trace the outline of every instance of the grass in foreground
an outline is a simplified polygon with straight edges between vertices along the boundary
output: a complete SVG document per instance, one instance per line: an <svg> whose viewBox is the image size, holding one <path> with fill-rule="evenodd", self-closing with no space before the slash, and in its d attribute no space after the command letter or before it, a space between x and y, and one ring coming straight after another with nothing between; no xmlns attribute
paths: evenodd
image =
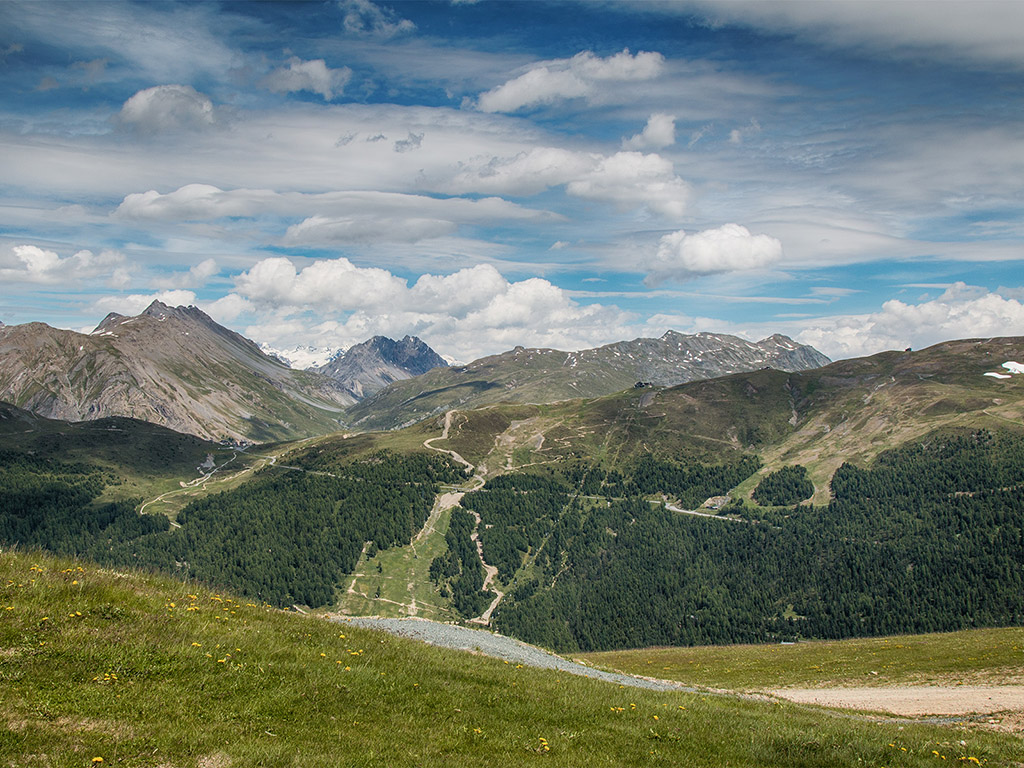
<svg viewBox="0 0 1024 768"><path fill-rule="evenodd" d="M1020 741L1011 737L934 726L839 717L821 709L708 696L646 692L430 647L341 624L285 613L161 577L106 570L84 563L10 551L0 553L0 759L7 767L104 765L179 768L259 766L691 766L936 766L960 761L995 766L1019 766Z"/></svg>
<svg viewBox="0 0 1024 768"><path fill-rule="evenodd" d="M689 685L734 690L760 690L784 687L828 687L923 684L1024 684L1024 627L1013 627L894 637L805 642L789 645L746 645L676 648L658 648L583 654L587 662L600 667L683 682Z"/></svg>

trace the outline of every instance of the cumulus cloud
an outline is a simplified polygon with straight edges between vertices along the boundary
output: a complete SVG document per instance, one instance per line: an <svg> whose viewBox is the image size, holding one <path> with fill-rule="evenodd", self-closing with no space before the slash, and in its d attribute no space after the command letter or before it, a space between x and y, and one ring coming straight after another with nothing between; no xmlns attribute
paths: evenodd
<svg viewBox="0 0 1024 768"><path fill-rule="evenodd" d="M201 302L201 309L219 323L229 323L246 313L254 311L255 307L250 301L234 293L230 293L211 302Z"/></svg>
<svg viewBox="0 0 1024 768"><path fill-rule="evenodd" d="M213 125L216 116L211 99L190 86L173 84L157 86L139 91L125 102L119 114L120 122L138 132L145 134L155 134L171 130L197 130Z"/></svg>
<svg viewBox="0 0 1024 768"><path fill-rule="evenodd" d="M435 311L440 308L447 314L462 318L472 310L485 306L494 298L507 292L509 284L496 268L491 265L482 264L444 276L425 274L418 279L410 291L409 306L413 311L424 312Z"/></svg>
<svg viewBox="0 0 1024 768"><path fill-rule="evenodd" d="M327 309L333 306L350 308L383 307L391 305L401 297L405 290L405 281L381 268L358 268L345 258L316 261L299 271L291 260L285 257L273 257L261 261L235 279L238 293L256 303L271 306L288 306L297 308L315 305Z"/></svg>
<svg viewBox="0 0 1024 768"><path fill-rule="evenodd" d="M898 300L891 300L884 303L880 311L871 314L838 316L816 320L795 335L799 341L810 344L833 358L854 357L871 354L888 349L921 348L949 339L1024 335L1024 305L1018 300L959 282L950 287L937 299L911 304Z"/></svg>
<svg viewBox="0 0 1024 768"><path fill-rule="evenodd" d="M387 39L400 35L410 33L415 30L415 25L411 20L399 18L393 11L379 6L368 0L339 0L338 4L344 15L343 25L346 33L364 36L368 36Z"/></svg>
<svg viewBox="0 0 1024 768"><path fill-rule="evenodd" d="M650 272L646 280L649 285L666 280L688 280L703 275L765 268L779 261L783 255L780 241L765 234L752 235L747 228L735 223L729 223L720 227L689 234L681 230L663 236L653 257L642 265Z"/></svg>
<svg viewBox="0 0 1024 768"><path fill-rule="evenodd" d="M574 349L604 343L626 333L631 316L612 306L581 305L552 283L539 277L510 283L492 265L479 265L447 275L424 274L412 285L382 269L355 266L345 258L315 261L299 270L289 259L277 257L263 260L237 278L234 299L224 298L227 309L235 306L271 315L274 321L248 327L245 332L258 340L278 344L313 343L324 345L346 345L361 341L373 334L400 335L413 332L437 347L464 360L523 344Z"/></svg>
<svg viewBox="0 0 1024 768"><path fill-rule="evenodd" d="M265 87L276 93L285 93L303 91L319 94L328 101L341 94L352 76L352 70L347 67L332 69L328 67L323 59L305 61L297 57L292 57L287 61L287 66L273 70L263 81Z"/></svg>
<svg viewBox="0 0 1024 768"><path fill-rule="evenodd" d="M676 140L675 116L664 113L654 113L649 118L643 131L628 139L624 139L622 143L623 148L629 150L660 149L674 144Z"/></svg>
<svg viewBox="0 0 1024 768"><path fill-rule="evenodd" d="M604 86L655 79L664 69L664 56L655 52L639 52L634 56L626 49L619 53L602 59L589 51L581 52L569 59L561 59L539 63L523 74L480 95L477 104L480 110L486 112L513 112L524 108L547 104L567 99L590 98L599 94Z"/></svg>
<svg viewBox="0 0 1024 768"><path fill-rule="evenodd" d="M0 254L0 276L4 281L43 284L54 284L103 277L115 281L124 262L124 256L116 251L104 250L98 255L88 250L81 250L68 257L61 257L57 252L32 245L15 245L6 253Z"/></svg>

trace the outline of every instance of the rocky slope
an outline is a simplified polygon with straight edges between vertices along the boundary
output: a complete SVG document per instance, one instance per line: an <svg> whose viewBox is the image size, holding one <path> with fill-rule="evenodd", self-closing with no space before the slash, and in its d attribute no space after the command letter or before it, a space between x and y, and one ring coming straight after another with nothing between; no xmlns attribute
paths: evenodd
<svg viewBox="0 0 1024 768"><path fill-rule="evenodd" d="M341 414L355 399L329 378L313 373L293 370L262 352L254 343L218 324L196 307L169 307L156 301L140 315L131 318L112 313L90 334L81 334L38 323L0 327L0 399L44 416L74 421L126 415L206 438L266 441L326 432L338 428Z"/></svg>

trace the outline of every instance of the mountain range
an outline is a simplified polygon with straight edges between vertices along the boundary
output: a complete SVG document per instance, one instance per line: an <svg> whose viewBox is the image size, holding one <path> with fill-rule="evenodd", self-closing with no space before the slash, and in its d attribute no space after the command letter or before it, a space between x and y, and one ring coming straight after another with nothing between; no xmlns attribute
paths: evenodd
<svg viewBox="0 0 1024 768"><path fill-rule="evenodd" d="M458 407L473 407L502 401L545 402L606 395L636 385L670 386L694 380L768 367L799 371L829 362L815 350L779 335L754 343L731 336L705 333L689 336L670 331L659 339L637 339L577 352L519 348L453 368L418 337L406 336L398 342L379 335L336 355L326 365L297 371L239 334L220 325L196 307L170 307L156 301L135 318L111 313L89 335L58 329L39 323L0 327L0 399L43 416L74 421L126 415L208 439L264 442L322 434L350 426L360 429L390 429Z"/></svg>
<svg viewBox="0 0 1024 768"><path fill-rule="evenodd" d="M366 429L395 428L455 408L473 408L496 402L545 403L576 398L593 398L639 386L674 386L692 381L765 368L794 371L820 367L831 361L812 347L800 344L782 335L774 335L755 343L726 334L700 333L688 336L671 330L659 338L640 338L576 352L518 347L498 355L485 357L466 365L436 369L414 379L394 383L349 409L351 425Z"/></svg>

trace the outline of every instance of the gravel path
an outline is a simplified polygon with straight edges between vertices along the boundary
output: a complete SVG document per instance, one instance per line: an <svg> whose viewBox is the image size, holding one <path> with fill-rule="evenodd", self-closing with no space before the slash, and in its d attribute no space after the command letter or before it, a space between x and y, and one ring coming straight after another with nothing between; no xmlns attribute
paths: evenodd
<svg viewBox="0 0 1024 768"><path fill-rule="evenodd" d="M655 680L598 670L564 659L539 648L505 636L481 629L474 629L417 618L402 618L347 617L334 620L367 628L386 631L392 634L414 639L441 647L474 652L529 666L560 671L633 687L665 691L697 692L696 690L670 681Z"/></svg>

